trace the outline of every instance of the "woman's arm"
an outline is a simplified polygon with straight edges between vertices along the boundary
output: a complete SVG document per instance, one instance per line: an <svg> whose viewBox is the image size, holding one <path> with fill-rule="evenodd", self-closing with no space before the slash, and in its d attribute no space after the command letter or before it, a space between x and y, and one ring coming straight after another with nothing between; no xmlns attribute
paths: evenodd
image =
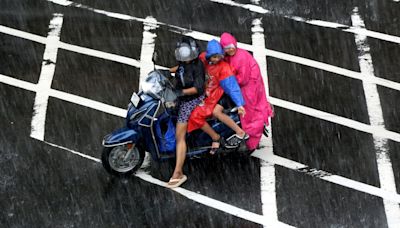
<svg viewBox="0 0 400 228"><path fill-rule="evenodd" d="M168 70L172 73L176 73L177 70L179 66L178 64L177 66L172 67Z"/></svg>
<svg viewBox="0 0 400 228"><path fill-rule="evenodd" d="M198 93L198 91L196 87L190 87L192 88L183 89L182 91L183 95L193 95Z"/></svg>

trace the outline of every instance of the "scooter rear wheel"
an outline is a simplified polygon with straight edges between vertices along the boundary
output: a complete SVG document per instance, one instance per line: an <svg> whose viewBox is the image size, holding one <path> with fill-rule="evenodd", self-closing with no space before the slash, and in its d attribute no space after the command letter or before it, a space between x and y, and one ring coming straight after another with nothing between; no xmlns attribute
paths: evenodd
<svg viewBox="0 0 400 228"><path fill-rule="evenodd" d="M107 172L113 175L118 176L129 176L131 175L140 168L144 160L145 155L144 151L137 147L133 147L130 152L127 144L125 145L121 145L113 147L104 147L102 155L102 163Z"/></svg>

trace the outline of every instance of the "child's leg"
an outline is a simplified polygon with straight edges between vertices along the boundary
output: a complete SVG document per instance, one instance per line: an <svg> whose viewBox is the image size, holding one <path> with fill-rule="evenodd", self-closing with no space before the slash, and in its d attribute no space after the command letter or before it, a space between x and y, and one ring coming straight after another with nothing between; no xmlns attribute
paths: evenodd
<svg viewBox="0 0 400 228"><path fill-rule="evenodd" d="M213 141L218 141L220 139L220 135L213 130L215 129L212 129L210 125L207 122L200 128L211 137Z"/></svg>
<svg viewBox="0 0 400 228"><path fill-rule="evenodd" d="M242 137L246 134L245 133L230 117L224 113L223 112L224 107L219 104L217 104L214 109L213 112L214 117L215 117L226 125L234 131L238 136Z"/></svg>
<svg viewBox="0 0 400 228"><path fill-rule="evenodd" d="M210 154L215 154L220 147L221 136L212 129L210 125L207 122L200 128L211 137L213 142L212 143L211 147Z"/></svg>

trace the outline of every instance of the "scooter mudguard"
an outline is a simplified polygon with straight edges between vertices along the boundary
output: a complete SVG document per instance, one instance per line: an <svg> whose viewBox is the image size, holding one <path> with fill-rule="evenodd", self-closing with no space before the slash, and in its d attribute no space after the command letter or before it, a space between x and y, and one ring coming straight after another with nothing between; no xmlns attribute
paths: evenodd
<svg viewBox="0 0 400 228"><path fill-rule="evenodd" d="M104 147L108 147L130 143L135 143L139 140L139 135L135 130L125 127L115 131L110 134L106 135L103 140L103 145Z"/></svg>

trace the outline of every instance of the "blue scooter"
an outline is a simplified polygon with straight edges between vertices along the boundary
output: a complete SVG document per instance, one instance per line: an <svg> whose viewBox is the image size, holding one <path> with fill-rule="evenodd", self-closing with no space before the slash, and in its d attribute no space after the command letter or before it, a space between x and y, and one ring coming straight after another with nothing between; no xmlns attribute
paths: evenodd
<svg viewBox="0 0 400 228"><path fill-rule="evenodd" d="M141 167L145 156L145 151L149 151L154 161L159 161L175 157L175 128L177 116L176 98L171 81L171 73L167 70L155 70L150 72L146 79L142 84L142 90L137 93L134 92L129 102L126 120L126 126L111 133L105 136L102 143L104 147L101 158L104 168L111 174L119 176L128 176L132 174ZM197 155L206 154L210 151L212 141L210 137L200 129L187 134L186 138L188 149L187 156L191 157ZM233 135L234 131L215 119L211 119L207 121L213 129L226 139ZM231 149L221 148L217 153L223 153L245 150L245 145L243 143L236 148ZM235 109L225 111L236 123L240 124L240 119Z"/></svg>

